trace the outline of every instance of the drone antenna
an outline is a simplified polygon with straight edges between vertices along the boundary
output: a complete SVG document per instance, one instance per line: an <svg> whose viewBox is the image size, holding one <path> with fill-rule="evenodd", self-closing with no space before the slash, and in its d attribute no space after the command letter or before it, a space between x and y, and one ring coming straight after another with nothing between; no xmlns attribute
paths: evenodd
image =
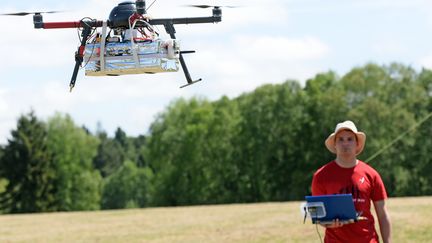
<svg viewBox="0 0 432 243"><path fill-rule="evenodd" d="M146 11L148 11L157 0L155 0L148 6L150 7L147 7Z"/></svg>

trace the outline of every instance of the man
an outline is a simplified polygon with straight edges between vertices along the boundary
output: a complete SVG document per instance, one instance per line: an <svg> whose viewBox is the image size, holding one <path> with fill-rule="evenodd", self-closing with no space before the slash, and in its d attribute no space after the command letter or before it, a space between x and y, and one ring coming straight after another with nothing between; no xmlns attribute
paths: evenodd
<svg viewBox="0 0 432 243"><path fill-rule="evenodd" d="M313 177L312 184L312 195L341 194L352 194L356 210L362 216L367 219L353 223L345 224L336 220L330 225L322 225L326 227L325 238L325 242L379 242L379 238L374 226L374 218L371 213L370 208L372 200L378 218L382 240L386 243L391 242L391 225L387 210L385 206L385 202L387 195L384 185L380 176L374 169L367 164L357 159L357 155L361 153L365 145L366 135L362 132L358 132L355 124L350 120L337 124L334 132L326 139L325 144L328 150L337 155L336 159L328 163L316 171Z"/></svg>

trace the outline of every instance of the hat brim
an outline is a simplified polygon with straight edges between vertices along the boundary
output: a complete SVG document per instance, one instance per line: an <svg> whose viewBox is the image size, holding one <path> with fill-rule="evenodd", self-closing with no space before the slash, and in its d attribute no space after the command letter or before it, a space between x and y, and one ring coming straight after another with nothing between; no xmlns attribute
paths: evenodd
<svg viewBox="0 0 432 243"><path fill-rule="evenodd" d="M358 144L357 145L356 151L356 155L358 155L363 151L365 143L366 137L365 133L361 132L355 132L349 129L345 129L352 132L356 135ZM337 133L333 133L325 140L325 144L328 150L333 153L336 154L335 141L335 137ZM338 131L339 132L343 130Z"/></svg>

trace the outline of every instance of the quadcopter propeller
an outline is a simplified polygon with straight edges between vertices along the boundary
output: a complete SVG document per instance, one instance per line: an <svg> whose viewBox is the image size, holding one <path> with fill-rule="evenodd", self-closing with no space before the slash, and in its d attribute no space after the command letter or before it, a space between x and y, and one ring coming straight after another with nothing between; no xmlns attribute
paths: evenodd
<svg viewBox="0 0 432 243"><path fill-rule="evenodd" d="M219 8L223 7L224 8L236 8L240 6L222 6L206 5L184 5L188 7L204 8Z"/></svg>
<svg viewBox="0 0 432 243"><path fill-rule="evenodd" d="M44 12L24 12L10 13L0 14L0 15L13 16L24 16L32 14L36 14L49 13L54 13L63 12L61 11L46 11Z"/></svg>

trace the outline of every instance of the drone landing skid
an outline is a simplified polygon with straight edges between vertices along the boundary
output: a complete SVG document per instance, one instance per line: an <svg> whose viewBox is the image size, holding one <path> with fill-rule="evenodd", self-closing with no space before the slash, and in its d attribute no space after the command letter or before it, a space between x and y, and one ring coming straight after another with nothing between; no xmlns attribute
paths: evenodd
<svg viewBox="0 0 432 243"><path fill-rule="evenodd" d="M202 81L201 77L200 79L193 81L191 81L184 85L180 86L180 88L183 88L196 83Z"/></svg>
<svg viewBox="0 0 432 243"><path fill-rule="evenodd" d="M180 51L179 54L180 63L184 72L187 82L188 83L179 87L182 88L183 88L198 82L203 80L201 78L196 80L192 80L192 79L189 72L183 57L183 54L187 54L194 53L196 52L192 50L190 51Z"/></svg>

